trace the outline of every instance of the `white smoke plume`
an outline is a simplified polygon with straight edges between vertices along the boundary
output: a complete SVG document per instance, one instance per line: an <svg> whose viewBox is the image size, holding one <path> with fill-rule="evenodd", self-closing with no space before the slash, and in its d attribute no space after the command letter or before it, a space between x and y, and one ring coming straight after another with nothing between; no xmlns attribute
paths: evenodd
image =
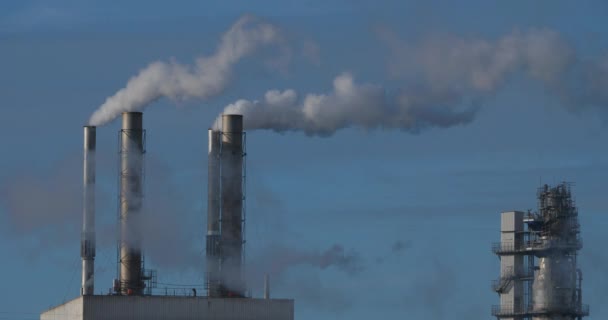
<svg viewBox="0 0 608 320"><path fill-rule="evenodd" d="M531 78L549 85L560 79L571 65L575 63L576 55L574 50L557 32L547 29L531 29L525 32L516 30L493 41L445 36L430 37L419 43L412 45L404 42L388 30L380 33L381 37L391 50L392 54L389 65L389 71L394 77L412 76L421 77L425 84L438 91L447 91L490 93L500 88L510 76L517 72L522 71Z"/></svg>
<svg viewBox="0 0 608 320"><path fill-rule="evenodd" d="M400 89L390 91L379 85L357 83L351 74L345 73L335 78L332 91L324 94L309 94L301 96L294 90L269 90L261 100L239 100L227 106L223 113L243 114L246 130L264 129L279 131L302 131L310 135L328 136L343 128L352 127L367 129L398 129L415 133L430 127L449 127L466 124L473 121L484 100L499 91L515 75L520 74L540 83L547 92L559 98L564 106L571 110L578 110L587 107L602 107L608 105L608 60L597 62L587 62L577 57L575 50L556 32L546 29L532 29L525 32L515 31L494 41L448 37L430 38L413 45L406 44L389 32L382 32L382 38L389 46L394 55L390 63L390 73L403 84Z"/></svg>
<svg viewBox="0 0 608 320"><path fill-rule="evenodd" d="M89 125L101 126L116 118L123 112L140 110L163 96L175 100L202 99L208 99L222 93L228 86L235 66L240 60L253 53L261 47L281 43L281 32L277 27L251 15L245 15L234 23L229 30L225 32L214 54L210 56L197 58L194 65L183 65L173 61L166 62L158 61L152 63L129 80L126 86L107 99L90 117Z"/></svg>
<svg viewBox="0 0 608 320"><path fill-rule="evenodd" d="M261 101L240 100L226 107L223 114L243 114L245 128L249 130L258 129L269 129L277 131L300 130L310 135L331 135L337 130L348 127L357 127L369 129L382 128L399 129L416 132L428 126L439 126L446 127L471 122L478 108L474 102L464 107L461 102L464 97L454 94L446 93L408 92L404 91L391 95L382 86L355 83L354 76L345 72L334 79L332 92L327 94L309 94L300 99L295 90L272 90L267 92Z"/></svg>

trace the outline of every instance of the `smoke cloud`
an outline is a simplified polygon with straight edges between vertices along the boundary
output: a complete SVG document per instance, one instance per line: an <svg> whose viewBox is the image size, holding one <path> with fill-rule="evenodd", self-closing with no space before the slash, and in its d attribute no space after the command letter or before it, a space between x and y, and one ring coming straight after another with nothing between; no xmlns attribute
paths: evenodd
<svg viewBox="0 0 608 320"><path fill-rule="evenodd" d="M56 164L46 168L33 169L36 164L28 164L24 166L30 170L16 170L0 183L0 224L5 235L19 239L18 243L20 250L26 254L28 258L38 258L42 255L49 255L52 259L54 254L59 254L58 248L65 248L79 243L82 225L82 213L83 207L82 170L78 170L82 165L82 155L73 154L60 159ZM108 170L101 170L110 162L102 155L97 154L97 163L100 168L97 172L96 204L97 214L97 242L98 246L115 238L104 230L110 225L114 228L115 220L108 221L102 212L115 211L115 204L107 191L100 186L108 176Z"/></svg>
<svg viewBox="0 0 608 320"><path fill-rule="evenodd" d="M265 274L269 274L275 283L284 281L283 277L289 270L299 267L306 267L318 270L324 270L332 268L349 276L354 276L359 274L364 271L364 265L363 260L359 253L355 251L348 251L341 245L335 244L323 251L306 250L278 245L266 247L247 262L248 267L246 273L247 283L250 288L258 289L263 287L263 278Z"/></svg>
<svg viewBox="0 0 608 320"><path fill-rule="evenodd" d="M417 132L429 126L448 127L471 122L478 108L475 103L465 106L461 105L462 97L451 93L427 93L423 91L402 92L394 95L387 94L383 87L371 84L358 84L350 73L344 73L333 79L333 92L326 94L309 94L300 99L296 91L291 89L283 91L275 90L268 91L261 101L240 100L226 107L223 114L244 114L244 126L249 130L268 129L280 132L292 130L303 131L307 134L325 136L332 135L337 130L349 127L356 127L368 129L385 128Z"/></svg>
<svg viewBox="0 0 608 320"><path fill-rule="evenodd" d="M332 285L323 280L319 274L313 273L304 273L292 276L288 279L278 285L277 291L282 291L288 293L288 296L296 300L299 307L324 312L329 312L334 316L343 316L337 318L343 318L346 311L353 307L357 303L357 299L361 296L359 292L354 292L344 285Z"/></svg>
<svg viewBox="0 0 608 320"><path fill-rule="evenodd" d="M439 260L435 260L432 265L426 266L432 274L419 277L419 279L413 283L411 289L404 298L405 306L410 310L421 310L424 319L434 319L438 320L450 318L449 314L453 315L455 310L449 311L449 304L457 294L459 286L455 272Z"/></svg>
<svg viewBox="0 0 608 320"><path fill-rule="evenodd" d="M178 185L174 181L176 172L153 151L146 155L146 182L144 190L143 209L138 221L133 221L139 228L138 232L142 235L142 242L143 250L147 260L154 266L166 271L174 271L185 272L197 270L203 263L203 237L201 233L202 218L196 203L201 190L194 190ZM200 178L202 174L196 167L192 173Z"/></svg>
<svg viewBox="0 0 608 320"><path fill-rule="evenodd" d="M399 254L403 252L404 250L408 249L411 245L411 243L410 242L406 242L399 240L395 242L394 242L392 246L391 247L391 252L395 254Z"/></svg>
<svg viewBox="0 0 608 320"><path fill-rule="evenodd" d="M332 90L328 93L299 95L296 90L269 90L261 100L239 100L225 107L224 113L245 114L245 127L249 130L265 129L279 132L288 131L302 131L309 135L329 136L341 129L351 127L366 129L398 129L415 134L426 128L438 127L444 128L467 124L474 120L484 100L498 92L515 75L522 74L541 84L546 91L559 99L571 112L587 107L603 107L608 105L608 58L597 61L583 61L559 34L547 29L532 29L526 32L515 31L494 41L448 37L434 37L413 45L405 44L392 33L385 31L380 33L382 38L389 46L393 54L390 64L390 73L403 84L398 90L390 90L378 84L358 84L350 73L344 73L334 78Z"/></svg>
<svg viewBox="0 0 608 320"><path fill-rule="evenodd" d="M82 209L82 181L81 172L73 169L79 165L77 157L70 157L46 172L18 172L4 181L0 187L0 199L6 212L9 228L19 234L24 234L29 236L33 234L44 234L43 238L51 244L63 244L69 239L67 231L77 230L81 221Z"/></svg>
<svg viewBox="0 0 608 320"><path fill-rule="evenodd" d="M495 41L461 38L453 36L442 36L430 37L419 43L412 45L405 43L390 31L381 31L380 36L391 50L392 54L389 65L389 73L398 78L414 75L422 78L427 85L438 91L446 91L492 93L501 87L515 72L522 71L530 77L549 85L560 79L576 61L576 52L558 33L548 29L531 29L525 32L515 31L499 38Z"/></svg>
<svg viewBox="0 0 608 320"><path fill-rule="evenodd" d="M251 15L240 17L222 37L219 45L213 55L196 59L194 65L183 65L173 61L166 62L158 61L152 63L128 81L127 85L105 101L90 117L89 125L101 126L116 118L123 112L140 110L164 96L173 100L208 99L221 94L229 84L234 67L239 61L255 52L259 48L280 42L281 36L277 27Z"/></svg>
<svg viewBox="0 0 608 320"><path fill-rule="evenodd" d="M335 244L323 252L305 251L299 251L292 248L280 247L269 248L262 256L265 257L261 260L268 263L267 269L270 274L279 275L285 272L288 268L296 266L309 266L320 269L326 269L330 267L334 267L338 270L350 275L354 275L362 271L361 258L356 252L347 252L342 245Z"/></svg>
<svg viewBox="0 0 608 320"><path fill-rule="evenodd" d="M391 259L400 257L405 255L405 252L411 248L413 244L409 241L405 241L399 240L394 242L393 242L388 253L381 256L376 257L375 261L379 264L382 264L391 260Z"/></svg>

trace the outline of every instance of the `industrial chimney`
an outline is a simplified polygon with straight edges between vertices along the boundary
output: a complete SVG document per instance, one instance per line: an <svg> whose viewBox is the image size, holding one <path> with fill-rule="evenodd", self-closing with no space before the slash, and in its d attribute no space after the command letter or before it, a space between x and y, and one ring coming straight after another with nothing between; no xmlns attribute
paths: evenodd
<svg viewBox="0 0 608 320"><path fill-rule="evenodd" d="M208 156L208 205L207 214L208 220L207 225L206 248L206 277L207 295L211 297L215 297L219 296L220 274L220 225L220 164L221 132L210 128L208 132L209 137Z"/></svg>
<svg viewBox="0 0 608 320"><path fill-rule="evenodd" d="M226 114L222 116L221 153L221 252L222 289L226 291L223 295L234 296L244 296L245 288L242 277L243 227L243 159L244 155L243 142L243 115Z"/></svg>
<svg viewBox="0 0 608 320"><path fill-rule="evenodd" d="M270 289L269 274L265 274L264 277L264 285L263 298L266 299L270 299Z"/></svg>
<svg viewBox="0 0 608 320"><path fill-rule="evenodd" d="M81 295L94 295L94 267L95 251L96 247L95 243L96 239L95 232L95 162L96 140L96 126L84 126L84 133L83 178L83 223L81 240L82 276Z"/></svg>
<svg viewBox="0 0 608 320"><path fill-rule="evenodd" d="M120 218L120 293L128 295L142 295L144 287L142 271L141 234L142 230L143 176L144 135L142 112L123 112L122 117L122 128L120 132Z"/></svg>

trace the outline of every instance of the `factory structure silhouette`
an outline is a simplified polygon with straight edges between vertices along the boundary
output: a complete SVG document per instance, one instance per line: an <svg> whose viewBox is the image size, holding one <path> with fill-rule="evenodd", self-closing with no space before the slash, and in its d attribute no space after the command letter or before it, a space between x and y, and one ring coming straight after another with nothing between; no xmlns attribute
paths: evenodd
<svg viewBox="0 0 608 320"><path fill-rule="evenodd" d="M246 142L242 114L223 114L217 126L208 130L208 191L207 198L206 263L199 268L205 275L205 293L197 293L196 289L181 295L160 294L153 291L157 283L156 270L147 270L141 244L146 235L140 224L147 217L144 209L144 158L146 147L146 138L142 112L123 112L119 139L119 188L117 262L117 276L107 294L95 294L95 270L96 242L95 219L95 190L96 126L84 126L83 197L83 219L81 241L82 277L80 296L42 313L40 320L96 320L179 319L294 320L294 299L271 299L268 275L264 279L263 297L252 297L244 274L245 170ZM578 214L569 184L564 183L554 186L543 185L538 191L538 211L511 211L501 213L500 242L493 244L492 250L500 259L500 275L492 284L492 288L499 296L500 304L492 307L491 314L498 319L569 320L581 319L589 314L589 307L583 303L581 270L577 268L577 253L582 247Z"/></svg>
<svg viewBox="0 0 608 320"><path fill-rule="evenodd" d="M146 270L142 253L143 234L141 224L145 216L143 209L145 135L142 112L123 112L119 143L120 166L119 171L119 236L117 253L119 268L110 293L102 295L95 293L95 172L96 126L84 126L83 226L81 243L82 273L81 296L41 313L41 320L90 320L111 319L115 320L194 319L292 320L294 316L294 301L287 299L270 299L269 279L265 276L265 287L263 297L255 298L248 293L247 284L243 276L244 172L245 141L242 115L223 115L221 130L209 129L208 224L206 239L206 295L197 293L195 288L188 294L180 295L154 294L152 290L156 284L156 270Z"/></svg>

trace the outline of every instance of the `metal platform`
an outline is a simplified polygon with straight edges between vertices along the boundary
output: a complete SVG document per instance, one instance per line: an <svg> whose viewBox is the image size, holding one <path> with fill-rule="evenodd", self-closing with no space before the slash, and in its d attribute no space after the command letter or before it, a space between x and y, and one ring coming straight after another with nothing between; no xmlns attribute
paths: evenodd
<svg viewBox="0 0 608 320"><path fill-rule="evenodd" d="M550 309L540 306L530 307L517 307L509 306L493 305L491 311L493 316L500 318L530 317L549 316L570 316L574 318L588 316L589 314L589 305L581 305L580 307L574 306L566 306L559 308L554 307Z"/></svg>
<svg viewBox="0 0 608 320"><path fill-rule="evenodd" d="M529 255L542 256L557 251L577 251L583 248L582 240L579 239L574 242L555 242L551 243L539 242L527 242L517 245L514 243L502 243L498 242L492 244L492 252L497 255Z"/></svg>

